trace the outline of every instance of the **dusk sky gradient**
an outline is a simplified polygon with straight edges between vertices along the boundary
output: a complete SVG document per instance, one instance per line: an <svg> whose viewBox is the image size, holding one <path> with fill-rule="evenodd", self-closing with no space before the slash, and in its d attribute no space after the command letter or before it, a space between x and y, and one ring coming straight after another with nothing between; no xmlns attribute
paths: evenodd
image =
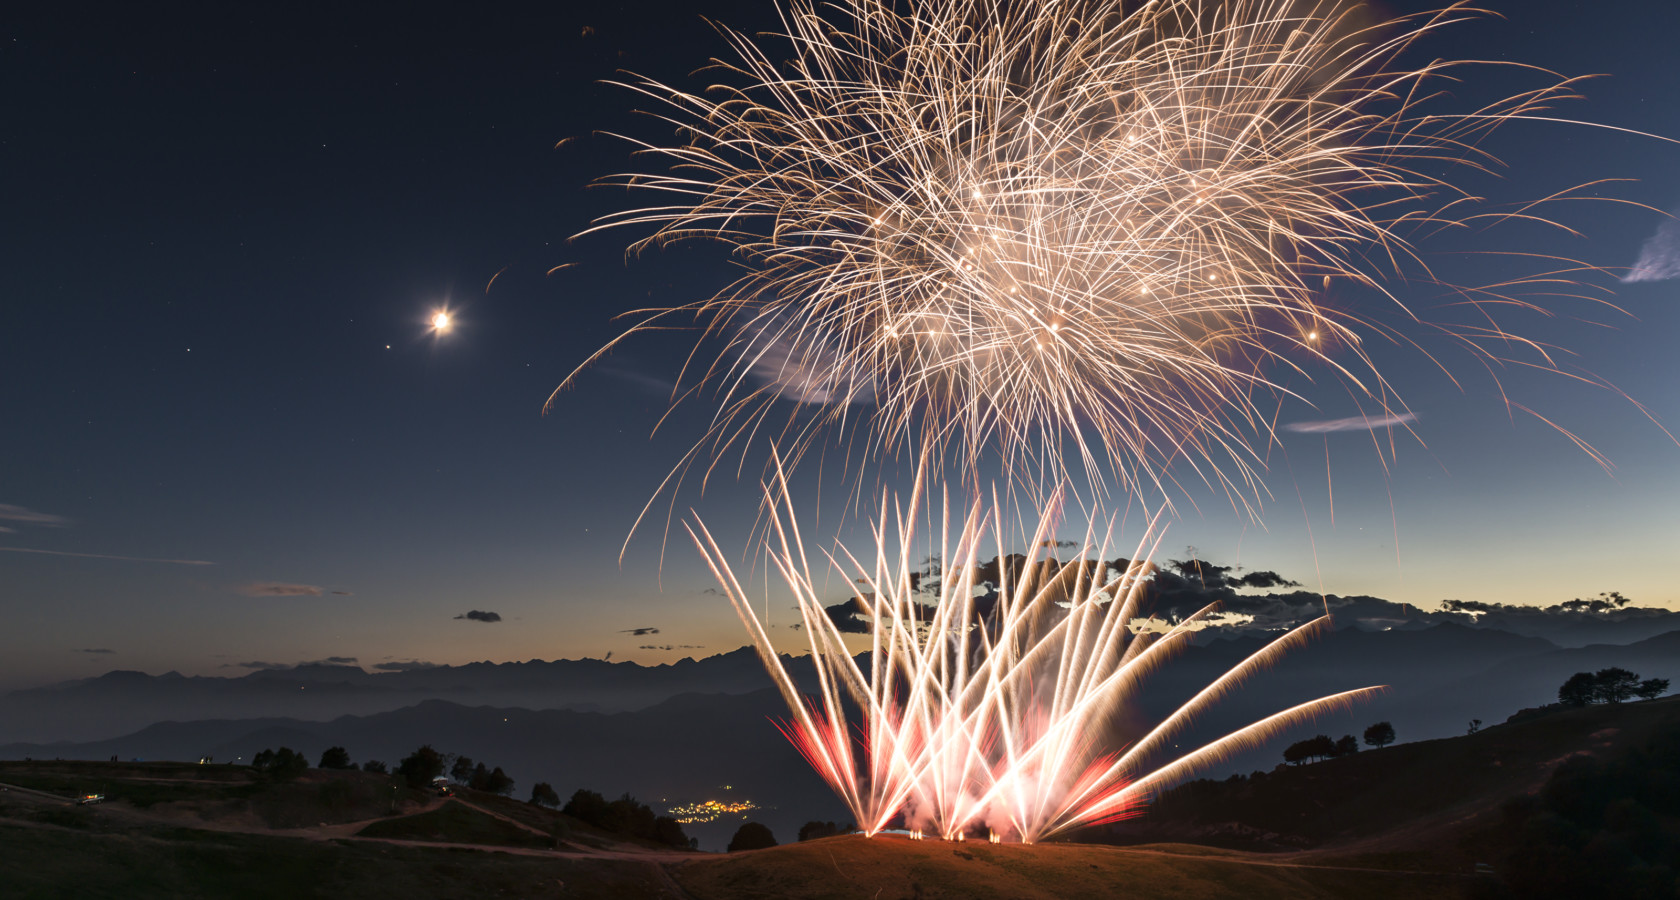
<svg viewBox="0 0 1680 900"><path fill-rule="evenodd" d="M380 7L52 5L14 12L0 28L0 222L0 424L0 690L121 669L234 675L247 663L353 658L364 664L605 656L655 663L735 649L745 636L684 536L662 542L663 512L618 555L634 519L708 421L705 401L683 408L654 435L691 334L632 340L541 414L544 400L570 371L624 327L612 317L647 304L676 304L714 293L731 275L724 251L696 245L625 259L629 229L570 242L594 217L642 200L589 182L631 168L628 146L597 130L667 138L627 91L599 83L623 68L680 84L722 48L700 15L752 32L775 24L771 0L743 2ZM1242 521L1221 496L1193 496L1162 546L1170 557L1193 544L1206 559L1275 570L1314 589L1433 606L1445 598L1545 605L1616 589L1642 605L1680 609L1671 561L1680 535L1680 448L1630 400L1553 374L1500 372L1508 396L1591 443L1615 466L1608 474L1558 430L1502 401L1497 384L1473 358L1446 354L1459 387L1417 352L1393 348L1376 357L1417 416L1386 473L1365 430L1285 430L1271 453L1264 527ZM1680 34L1680 5L1663 0L1488 0L1499 14L1449 28L1422 46L1429 56L1523 61L1567 75L1598 75L1557 116L1680 138L1673 35ZM1485 145L1507 168L1471 186L1508 205L1599 179L1630 179L1595 191L1628 202L1560 202L1545 210L1580 237L1516 223L1475 239L1476 246L1566 255L1624 273L1680 203L1680 144L1614 130L1558 123L1515 123ZM1680 278L1625 282L1587 272L1627 314L1564 298L1545 299L1555 318L1513 316L1509 328L1574 352L1566 361L1615 384L1671 431L1680 425ZM758 487L729 468L704 492L684 486L677 507L698 509L726 546L746 547ZM1460 111L1542 80L1509 69L1477 68L1435 108ZM1479 282L1506 270L1439 235L1423 247L1444 281ZM1282 423L1343 421L1361 410L1328 379L1283 412ZM1392 288L1424 309L1442 294L1417 283ZM441 307L458 317L450 334L432 335L427 320ZM835 490L825 492L821 528L840 520Z"/></svg>

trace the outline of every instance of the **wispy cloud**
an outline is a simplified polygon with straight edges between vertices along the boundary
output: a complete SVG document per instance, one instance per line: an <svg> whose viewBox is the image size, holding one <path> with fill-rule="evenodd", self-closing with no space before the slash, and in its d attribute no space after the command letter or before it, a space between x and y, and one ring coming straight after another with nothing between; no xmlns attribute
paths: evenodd
<svg viewBox="0 0 1680 900"><path fill-rule="evenodd" d="M403 672L437 668L438 664L422 661L413 660L409 661L397 661L377 663L372 667L376 670L386 672Z"/></svg>
<svg viewBox="0 0 1680 900"><path fill-rule="evenodd" d="M276 582L257 582L240 586L238 590L241 594L251 597L314 596L322 596L327 590L318 586L303 584Z"/></svg>
<svg viewBox="0 0 1680 900"><path fill-rule="evenodd" d="M67 517L35 511L22 506L0 503L0 520L24 523L49 527L68 527L74 522ZM16 531L12 528L3 528L7 531Z"/></svg>
<svg viewBox="0 0 1680 900"><path fill-rule="evenodd" d="M114 650L106 648L84 648L71 651L86 654L98 654L102 655L115 654Z"/></svg>
<svg viewBox="0 0 1680 900"><path fill-rule="evenodd" d="M669 398L676 388L673 382L617 365L611 364L604 364L595 367L594 372L629 383L665 398Z"/></svg>
<svg viewBox="0 0 1680 900"><path fill-rule="evenodd" d="M499 622L503 619L498 613L491 611L472 610L465 613L455 616L454 619L475 621L489 623Z"/></svg>
<svg viewBox="0 0 1680 900"><path fill-rule="evenodd" d="M1680 277L1680 221L1671 218L1664 221L1653 236L1646 240L1642 247L1638 260L1622 281L1628 283L1661 281Z"/></svg>
<svg viewBox="0 0 1680 900"><path fill-rule="evenodd" d="M216 564L210 561L162 558L150 558L73 552L5 546L0 546L0 551L48 555L66 557L152 563L161 563L196 566L210 566Z"/></svg>
<svg viewBox="0 0 1680 900"><path fill-rule="evenodd" d="M619 632L637 636L644 636L658 634L660 629L656 627L640 627L638 628L626 629Z"/></svg>
<svg viewBox="0 0 1680 900"><path fill-rule="evenodd" d="M330 656L325 658L316 660L308 660L292 663L284 663L261 661L251 661L223 664L221 668L235 667L256 670L289 670L304 666L334 665L339 666L356 665L358 661L357 657L337 656Z"/></svg>
<svg viewBox="0 0 1680 900"><path fill-rule="evenodd" d="M1285 425L1283 430L1300 433L1328 433L1354 431L1370 431L1414 422L1418 417L1413 413L1403 413L1374 416L1358 416L1328 420L1296 422Z"/></svg>
<svg viewBox="0 0 1680 900"><path fill-rule="evenodd" d="M835 405L852 405L874 401L875 386L857 367L844 365L836 352L825 346L812 347L809 341L801 342L796 352L794 341L779 320L755 325L752 334L743 336L737 348L752 376L766 390L782 398L802 404Z"/></svg>

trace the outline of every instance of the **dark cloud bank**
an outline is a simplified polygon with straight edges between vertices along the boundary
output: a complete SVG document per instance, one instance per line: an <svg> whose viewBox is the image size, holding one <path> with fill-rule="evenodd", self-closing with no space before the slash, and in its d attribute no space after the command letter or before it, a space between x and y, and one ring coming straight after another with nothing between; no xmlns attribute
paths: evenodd
<svg viewBox="0 0 1680 900"><path fill-rule="evenodd" d="M1367 595L1326 595L1301 589L1301 583L1269 570L1248 570L1192 559L1149 566L1141 615L1169 623L1182 621L1211 605L1216 610L1207 616L1201 639L1276 633L1329 613L1336 627L1371 631L1420 629L1447 622L1546 639L1563 646L1632 641L1680 628L1680 611L1642 606L1614 591L1546 606L1490 603L1444 599L1434 611ZM1027 570L1027 558L1017 554L986 562L975 572L975 619L989 618L996 601L996 587L1006 573L1016 583ZM825 612L840 632L862 634L871 631L864 595L826 607ZM924 615L931 615L941 573L933 565L911 576L923 602L918 604ZM1130 561L1118 558L1107 563L1111 572L1122 570Z"/></svg>

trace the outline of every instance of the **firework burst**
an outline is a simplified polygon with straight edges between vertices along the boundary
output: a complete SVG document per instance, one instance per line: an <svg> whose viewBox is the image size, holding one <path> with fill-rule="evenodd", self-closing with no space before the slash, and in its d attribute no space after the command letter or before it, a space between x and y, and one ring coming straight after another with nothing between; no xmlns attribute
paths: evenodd
<svg viewBox="0 0 1680 900"><path fill-rule="evenodd" d="M1430 112L1435 87L1457 63L1402 66L1402 53L1424 34L1471 13L1459 5L1425 18L1376 24L1354 0L1079 0L1035 5L929 0L907 6L874 0L788 1L781 44L724 31L739 59L716 65L720 83L697 94L647 80L625 84L655 102L688 142L639 146L670 169L615 179L669 201L598 222L655 229L639 246L688 239L716 239L734 248L749 273L711 299L649 311L625 336L694 316L721 351L684 376L716 385L721 402L711 430L678 469L755 438L772 438L792 466L822 433L862 435L855 461L930 443L975 486L983 456L1040 490L1073 481L1171 497L1176 462L1249 509L1261 492L1255 446L1265 443L1290 377L1332 373L1384 416L1405 411L1364 350L1372 334L1409 343L1398 331L1324 300L1330 285L1345 284L1412 322L1412 312L1380 286L1396 273L1429 280L1406 237L1485 216L1439 173L1485 162L1473 145L1491 129L1570 93L1566 81L1460 116ZM1506 333L1491 313L1515 305L1522 285L1561 283L1564 276L1546 273L1488 288L1454 290L1470 326L1432 325L1486 359L1543 348Z"/></svg>

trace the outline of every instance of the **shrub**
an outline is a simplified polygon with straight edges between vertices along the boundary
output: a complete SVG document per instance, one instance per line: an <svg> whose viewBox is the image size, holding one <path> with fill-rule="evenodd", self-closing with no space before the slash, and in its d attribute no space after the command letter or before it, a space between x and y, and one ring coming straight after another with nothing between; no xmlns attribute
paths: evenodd
<svg viewBox="0 0 1680 900"><path fill-rule="evenodd" d="M778 845L768 827L760 823L749 821L740 826L732 838L727 848L728 852L733 852L771 848Z"/></svg>

